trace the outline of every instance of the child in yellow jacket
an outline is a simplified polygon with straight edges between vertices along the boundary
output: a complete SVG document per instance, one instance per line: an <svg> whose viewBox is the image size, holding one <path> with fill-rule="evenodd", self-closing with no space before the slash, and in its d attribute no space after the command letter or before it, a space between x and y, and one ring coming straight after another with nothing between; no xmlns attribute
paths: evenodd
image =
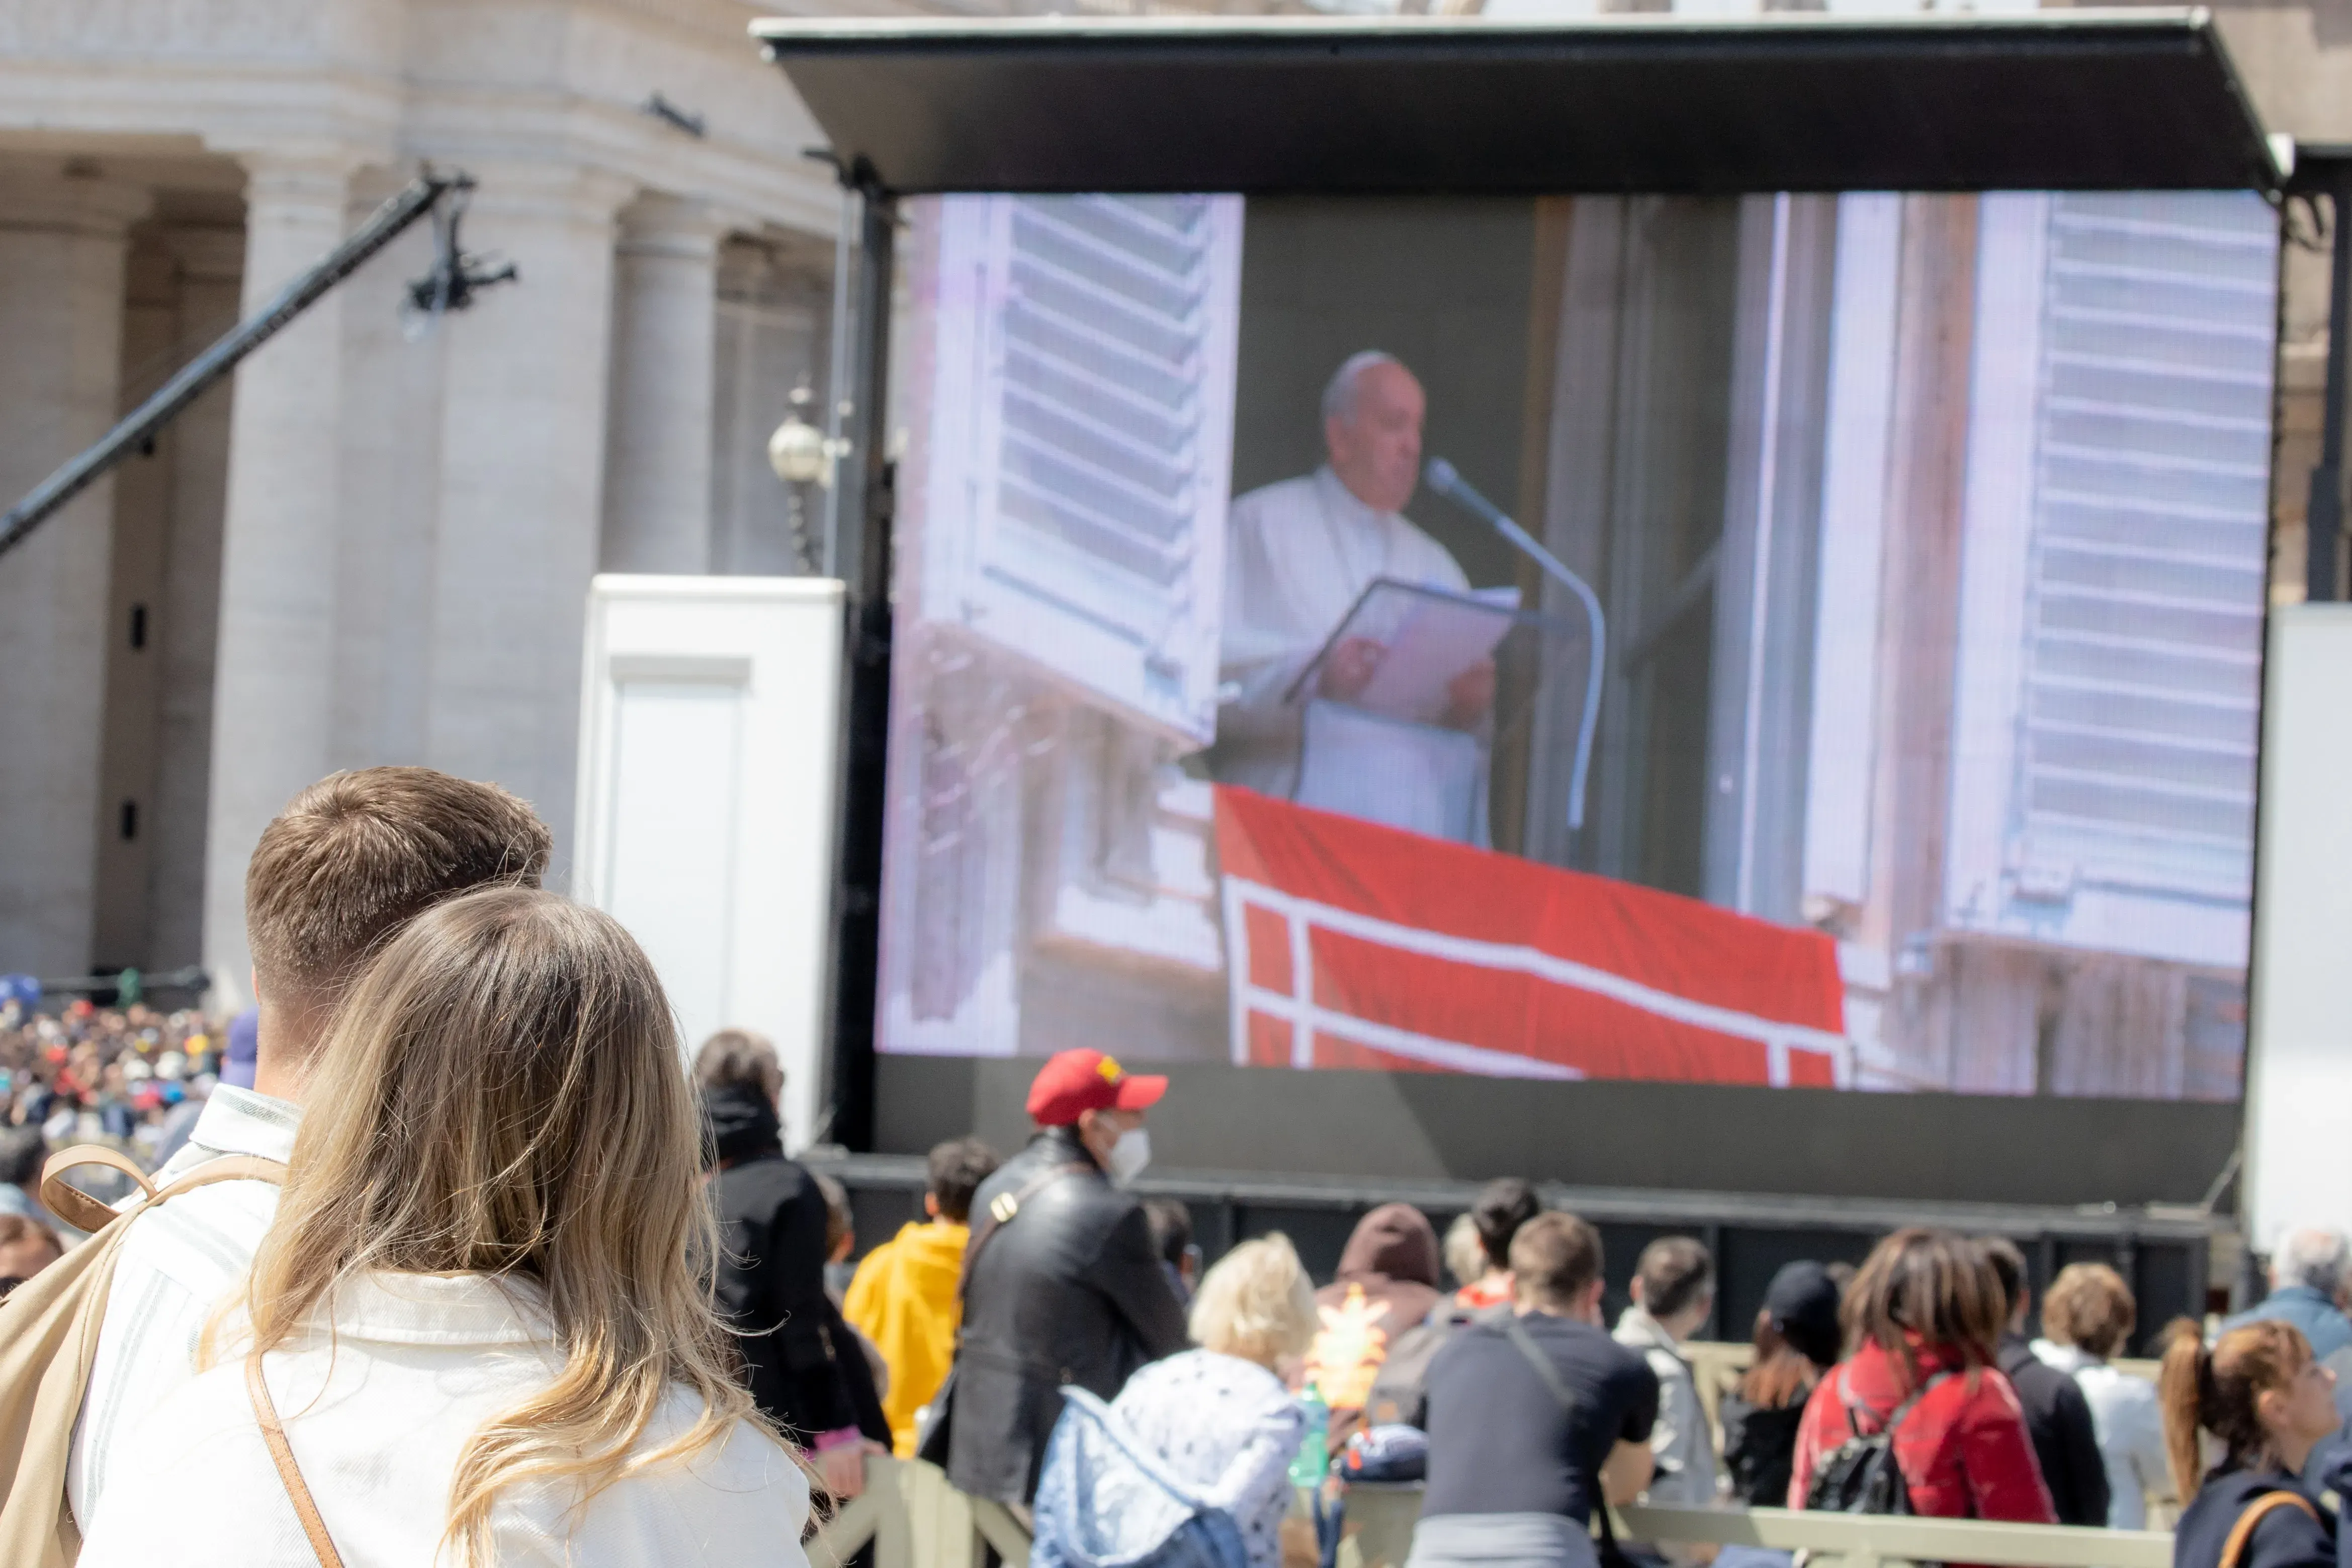
<svg viewBox="0 0 2352 1568"><path fill-rule="evenodd" d="M958 1291L972 1194L1001 1163L993 1152L979 1140L968 1138L940 1143L929 1152L924 1222L908 1223L892 1240L877 1247L860 1263L843 1303L844 1317L877 1346L890 1372L884 1404L898 1457L914 1456L916 1414L936 1395L952 1362L961 1310Z"/></svg>

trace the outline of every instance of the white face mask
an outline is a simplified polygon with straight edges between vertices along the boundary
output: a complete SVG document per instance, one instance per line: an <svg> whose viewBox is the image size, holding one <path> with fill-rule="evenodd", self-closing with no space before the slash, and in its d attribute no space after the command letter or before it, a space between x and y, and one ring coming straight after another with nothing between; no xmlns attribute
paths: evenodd
<svg viewBox="0 0 2352 1568"><path fill-rule="evenodd" d="M1108 1152L1107 1162L1109 1173L1115 1180L1124 1183L1132 1180L1147 1167L1151 1158L1148 1131L1140 1126L1122 1132Z"/></svg>

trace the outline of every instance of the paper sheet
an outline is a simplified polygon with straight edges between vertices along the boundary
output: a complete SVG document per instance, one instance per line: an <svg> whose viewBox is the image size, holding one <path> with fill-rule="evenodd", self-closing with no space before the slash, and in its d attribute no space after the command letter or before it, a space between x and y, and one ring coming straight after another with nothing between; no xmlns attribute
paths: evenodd
<svg viewBox="0 0 2352 1568"><path fill-rule="evenodd" d="M1371 712L1416 723L1433 723L1443 718L1449 705L1448 686L1457 677L1486 658L1512 627L1519 596L1517 588L1481 589L1471 596L1479 603L1417 595L1386 644L1386 650L1370 680L1352 705Z"/></svg>

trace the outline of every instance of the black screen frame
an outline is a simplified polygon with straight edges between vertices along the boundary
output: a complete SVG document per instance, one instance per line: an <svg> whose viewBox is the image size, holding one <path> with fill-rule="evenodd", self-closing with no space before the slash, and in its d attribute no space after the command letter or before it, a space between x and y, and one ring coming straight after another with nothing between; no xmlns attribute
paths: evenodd
<svg viewBox="0 0 2352 1568"><path fill-rule="evenodd" d="M1977 1203L2197 1206L2221 1191L2242 1132L2243 1092L2229 1102L1831 1091L1615 1080L1544 1085L1448 1075L1284 1071L1212 1065L1171 1068L1177 1090L1153 1118L1162 1161L1183 1168L1423 1179L1475 1179L1507 1173L1578 1184ZM889 310L901 195L953 191L1196 189L1428 195L1503 194L1518 184L1333 183L1328 164L1282 165L1248 180L1171 181L1153 163L1148 188L1121 168L1118 147L1097 145L1101 180L989 165L990 184L954 183L931 174L888 184L875 154L837 135L835 154L861 240L846 330L854 334L853 437L857 458L845 467L838 559L851 588L844 728L845 807L835 904L828 1074L832 1140L854 1152L911 1154L974 1129L1005 1146L1026 1135L1018 1100L1034 1062L877 1054L875 1034L892 627L889 592L895 472L888 453ZM754 28L798 85L807 60L889 71L893 62L942 51L984 68L1013 49L1076 43L1075 62L1107 36L1124 49L1141 42L1172 69L1207 30L1097 24L1024 29L950 25L786 24ZM2229 187L2276 191L2285 180L2204 13L2135 13L2105 17L2131 46L2193 53L2211 89L2203 107L2242 110ZM1948 165L1902 189L2214 188L2210 172L2189 180L2109 158L2044 163L2044 174L2002 187L1953 183ZM1882 181L1814 168L1798 181L1727 185L1684 177L1645 186L1661 194L1881 188ZM2039 44L2004 20L1895 25L1899 48L1951 56L1955 28ZM1292 50L1319 26L1225 26L1219 49ZM1392 39L1337 39L1341 24L1328 53L1389 67L1400 57ZM1475 29L1423 30L1405 56L1476 47ZM1737 29L1682 24L1649 30L1699 39ZM1589 175L1549 195L1616 191Z"/></svg>

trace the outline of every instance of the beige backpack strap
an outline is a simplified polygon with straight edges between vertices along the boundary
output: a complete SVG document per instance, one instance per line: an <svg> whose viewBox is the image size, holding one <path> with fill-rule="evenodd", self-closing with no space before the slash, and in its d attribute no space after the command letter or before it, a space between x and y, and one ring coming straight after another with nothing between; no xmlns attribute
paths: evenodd
<svg viewBox="0 0 2352 1568"><path fill-rule="evenodd" d="M2298 1509L2316 1521L2319 1515L2312 1503L2297 1492L2284 1489L2270 1492L2256 1500L2242 1510L2226 1539L2217 1568L2238 1568L2256 1528L2264 1517L2283 1507Z"/></svg>
<svg viewBox="0 0 2352 1568"><path fill-rule="evenodd" d="M64 1183L63 1176L67 1171L91 1164L105 1166L131 1178L148 1200L153 1198L156 1190L141 1167L119 1151L101 1145L77 1145L58 1152L46 1161L38 1188L41 1205L78 1229L94 1234L119 1216L110 1205Z"/></svg>
<svg viewBox="0 0 2352 1568"><path fill-rule="evenodd" d="M201 1164L153 1193L151 1202L161 1203L189 1191L216 1183L236 1180L260 1180L281 1185L285 1178L287 1166L278 1162L256 1155L224 1155Z"/></svg>
<svg viewBox="0 0 2352 1568"><path fill-rule="evenodd" d="M63 1188L93 1208L91 1238L36 1275L0 1302L0 1563L10 1568L68 1568L79 1551L79 1538L65 1495L72 1436L102 1328L120 1247L144 1205L118 1213L69 1188ZM238 1155L209 1162L158 1192L131 1171L151 1205L201 1185L235 1179L283 1180L284 1167L271 1161ZM115 1151L86 1148L65 1150L47 1163L45 1176L90 1162L121 1169ZM43 1196L68 1217L73 1199L54 1196L61 1183L46 1183Z"/></svg>
<svg viewBox="0 0 2352 1568"><path fill-rule="evenodd" d="M342 1568L341 1561L294 1457L266 1382L259 1353L249 1354L246 1362L246 1380L251 1405L278 1476L321 1568Z"/></svg>
<svg viewBox="0 0 2352 1568"><path fill-rule="evenodd" d="M40 1194L42 1205L78 1228L94 1234L121 1215L115 1209L63 1182L64 1172L89 1164L105 1165L130 1177L139 1187L148 1205L201 1186L225 1181L257 1179L282 1184L285 1167L277 1162L252 1155L229 1155L206 1162L159 1190L133 1162L118 1151L100 1145L79 1145L58 1152L44 1165Z"/></svg>

